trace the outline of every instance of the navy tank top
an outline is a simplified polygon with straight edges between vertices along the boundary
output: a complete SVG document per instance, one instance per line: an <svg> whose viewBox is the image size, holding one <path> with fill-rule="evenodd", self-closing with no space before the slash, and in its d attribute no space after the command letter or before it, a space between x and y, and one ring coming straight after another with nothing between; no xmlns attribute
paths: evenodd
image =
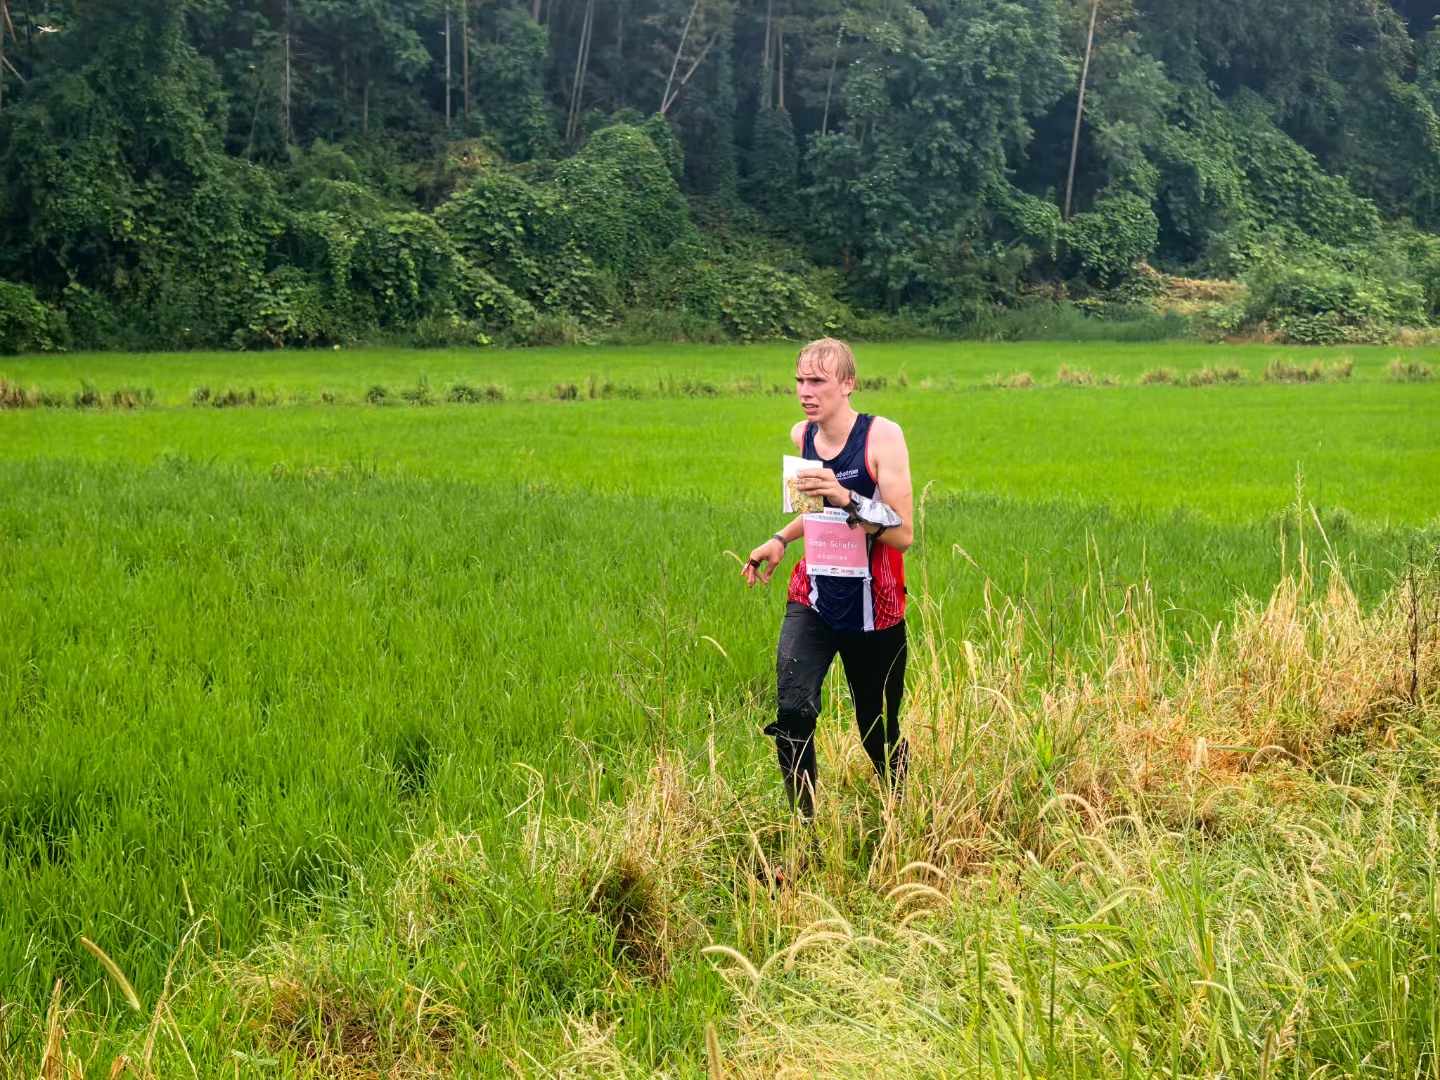
<svg viewBox="0 0 1440 1080"><path fill-rule="evenodd" d="M867 537L867 553L871 573L869 578L846 578L808 574L804 560L798 562L792 574L788 598L809 605L828 625L837 630L860 631L883 629L904 617L904 580L902 555L898 551ZM874 415L861 413L857 417L843 447L833 458L823 459L815 447L818 423L807 423L802 444L802 456L832 470L841 485L867 498L876 497L877 485L868 465L867 450Z"/></svg>

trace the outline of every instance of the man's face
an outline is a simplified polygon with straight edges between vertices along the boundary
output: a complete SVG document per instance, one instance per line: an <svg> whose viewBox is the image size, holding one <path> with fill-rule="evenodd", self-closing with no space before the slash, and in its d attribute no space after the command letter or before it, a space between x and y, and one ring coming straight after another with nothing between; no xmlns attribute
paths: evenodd
<svg viewBox="0 0 1440 1080"><path fill-rule="evenodd" d="M796 376L797 398L808 420L823 422L844 408L848 397L854 388L854 379L839 380L834 376L833 368L810 358L802 358L797 365Z"/></svg>

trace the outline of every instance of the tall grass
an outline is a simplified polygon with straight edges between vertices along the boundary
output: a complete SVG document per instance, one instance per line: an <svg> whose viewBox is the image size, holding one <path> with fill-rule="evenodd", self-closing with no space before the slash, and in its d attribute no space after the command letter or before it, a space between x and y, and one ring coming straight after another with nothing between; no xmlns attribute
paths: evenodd
<svg viewBox="0 0 1440 1080"><path fill-rule="evenodd" d="M1282 580L1265 603L1243 601L1200 651L1175 660L1164 615L1142 584L1120 609L1101 613L1088 650L1052 657L1030 646L1026 607L997 597L983 609L984 634L954 637L936 603L922 600L908 722L914 762L901 800L883 799L838 707L822 723L820 816L810 828L786 819L770 771L709 737L626 752L614 799L603 795L612 766L595 761L572 776L572 797L558 805L541 797L541 781L509 811L514 834L439 831L416 842L385 881L334 891L319 915L239 958L203 950L204 932L182 940L163 1002L143 1001L134 1027L92 1042L85 1012L51 1004L44 1055L100 1074L122 1053L146 1075L240 1059L299 1075L425 1075L497 1070L574 1075L1010 1075L1137 1076L1420 1075L1434 1065L1440 944L1435 931L1437 825L1426 779L1440 759L1440 588L1431 566L1366 611L1336 573L1321 587L1302 570Z"/></svg>

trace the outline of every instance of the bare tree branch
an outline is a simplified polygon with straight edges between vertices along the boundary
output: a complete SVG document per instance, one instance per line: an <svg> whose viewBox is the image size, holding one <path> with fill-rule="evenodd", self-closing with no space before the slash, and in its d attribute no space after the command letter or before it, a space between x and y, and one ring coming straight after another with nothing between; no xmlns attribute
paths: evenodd
<svg viewBox="0 0 1440 1080"><path fill-rule="evenodd" d="M672 100L671 90L688 35L691 24L700 6L701 0L694 0L682 29L680 40L677 46L665 88L662 94L660 113L664 116Z"/></svg>
<svg viewBox="0 0 1440 1080"><path fill-rule="evenodd" d="M679 81L669 99L662 104L661 115L665 115L678 97L681 91L689 81L716 41L720 37L717 31L704 45L686 73Z"/></svg>

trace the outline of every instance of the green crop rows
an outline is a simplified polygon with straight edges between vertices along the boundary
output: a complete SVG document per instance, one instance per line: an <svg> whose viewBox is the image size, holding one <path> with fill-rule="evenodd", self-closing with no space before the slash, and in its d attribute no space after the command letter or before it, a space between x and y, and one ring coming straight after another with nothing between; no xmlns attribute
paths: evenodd
<svg viewBox="0 0 1440 1080"><path fill-rule="evenodd" d="M760 1076L789 1061L772 1047L804 1044L908 961L900 938L808 973L772 1002L699 950L706 941L784 949L806 921L780 899L711 883L673 901L699 921L648 927L664 954L625 941L633 922L607 920L598 840L667 752L693 767L698 801L711 768L740 794L705 819L720 837L749 828L726 811L782 816L765 724L782 590L746 593L735 560L779 524L774 482L794 404L776 393L544 401L555 384L788 383L787 349L57 358L4 361L0 374L18 384L151 386L160 404L135 410L23 409L0 415L0 1062L33 1074L57 1025L74 1059L101 1076L121 1051L139 1061L149 1031L160 1076L193 1058L200 1073L472 1071L703 1075L719 1059ZM923 499L923 530L908 562L915 640L946 656L1008 647L996 610L1024 614L1025 684L1105 665L1117 614L1141 595L1163 628L1164 661L1182 672L1244 599L1261 604L1286 575L1311 574L1318 594L1337 566L1368 611L1436 544L1440 507L1440 386L1387 381L1388 352L1356 350L1353 380L1303 386L1259 381L1274 349L923 345L861 348L862 375L888 379L856 402L905 426ZM1258 1075L1263 1054L1341 1071L1384 1043L1372 1071L1434 1068L1436 924L1425 913L1424 820L1345 818L1340 795L1316 789L1287 820L1329 821L1329 852L1391 845L1413 864L1378 870L1365 932L1316 905L1313 938L1291 942L1320 1014L1346 997L1321 939L1352 926L1359 987L1402 975L1431 980L1364 1029L1307 1039L1257 972L1247 1015L1219 1008L1238 984L1148 1017L1165 995L1098 943L1074 944L1116 996L1112 1033L1008 1031L972 955L983 936L1008 958L1016 1012L1046 976L1018 922L1086 918L1110 897L1089 878L1040 880L1028 824L997 836L983 872L944 894L954 914L935 918L936 972L978 981L967 1009L896 1013L896 1028L936 1048L952 1037L978 1071L1108 1073ZM1283 885L1260 831L1217 838L1210 849L1129 840L1111 868L1115 886L1155 889L1154 951L1182 950L1183 912L1219 900L1238 866ZM873 859L884 843L836 827L827 874L809 885L857 926L888 921ZM413 386L422 375L439 391L458 378L507 387L500 404L380 408L359 403L369 385ZM187 404L198 385L260 386L283 396L334 391L353 403L216 410ZM1060 362L1123 379L1121 386L978 389L991 373L1028 370L1048 383ZM1242 386L1137 386L1138 373L1235 363L1253 376ZM866 1027L833 1070L882 1061L924 1075L925 1056L887 1058ZM926 725L946 689L920 675L907 724ZM877 798L841 768L835 784L874 828ZM824 722L836 747L849 745L845 701L832 686ZM98 944L136 988L136 1013L80 936ZM1344 745L1396 792L1420 791L1393 777L1362 742ZM1290 902L1278 894L1245 900L1268 927ZM1213 956L1174 979L1227 985ZM414 885L417 850L451 868ZM1092 921L1132 927L1128 907ZM161 1008L170 964L183 984ZM420 910L433 937L410 941ZM1275 806L1246 789L1246 808Z"/></svg>

